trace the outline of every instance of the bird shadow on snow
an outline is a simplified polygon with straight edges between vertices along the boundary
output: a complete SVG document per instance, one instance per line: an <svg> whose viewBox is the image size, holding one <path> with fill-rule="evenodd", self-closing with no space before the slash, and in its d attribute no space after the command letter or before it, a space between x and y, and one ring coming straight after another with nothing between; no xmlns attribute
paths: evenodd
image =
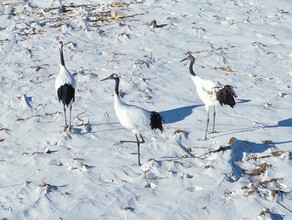
<svg viewBox="0 0 292 220"><path fill-rule="evenodd" d="M118 130L123 130L127 129L123 127L120 125L120 122L108 122L106 123L99 123L91 125L94 126L98 128L100 127L100 129L99 129L94 133L110 132ZM115 125L119 126L118 128L114 127L111 127L113 126L117 126ZM107 126L111 126L110 128L105 127Z"/></svg>
<svg viewBox="0 0 292 220"><path fill-rule="evenodd" d="M265 126L265 128L269 128L280 127L292 127L292 118L287 118L289 119L285 119L278 122L277 125L267 126Z"/></svg>
<svg viewBox="0 0 292 220"><path fill-rule="evenodd" d="M164 124L174 123L180 121L184 120L187 116L191 115L193 111L193 109L204 105L190 105L192 106L187 106L174 109L159 112L164 118Z"/></svg>
<svg viewBox="0 0 292 220"><path fill-rule="evenodd" d="M217 150L211 151L204 155L202 156L207 156L211 154L216 153L222 152L227 150L231 150L230 158L229 162L231 166L232 170L232 174L225 177L227 177L227 181L232 182L236 182L242 177L245 175L245 171L236 163L243 160L244 154L247 154L262 153L271 148L275 146L274 144L259 143L242 141L240 140L235 140L234 143L229 146L225 147L221 147Z"/></svg>
<svg viewBox="0 0 292 220"><path fill-rule="evenodd" d="M159 112L164 118L164 124L168 124L173 123L184 120L187 116L191 115L193 111L193 109L199 107L204 106L204 104L199 104L201 105L194 105L182 107L177 108L169 110L167 110ZM251 101L249 100L240 99L238 102L239 103L245 103Z"/></svg>
<svg viewBox="0 0 292 220"><path fill-rule="evenodd" d="M276 125L266 126L263 128L272 128L287 127L292 127L292 118L287 118L289 119L286 119L279 121ZM292 143L292 140L287 141L275 142L273 143L275 144L281 144Z"/></svg>
<svg viewBox="0 0 292 220"><path fill-rule="evenodd" d="M222 132L224 131L220 131L223 133L221 134L216 135L217 137L221 136L234 134L242 132L251 132L259 129L266 128L264 129L273 128L278 128L283 127L281 128L288 127L286 128L292 127L292 118L289 118L278 121L278 123L274 125L267 125L256 127L251 127L236 129L229 130ZM275 144L280 144L291 143L292 141L292 140L288 140L290 141L285 141L274 143ZM247 102L249 101L247 100L243 100L242 103Z"/></svg>
<svg viewBox="0 0 292 220"><path fill-rule="evenodd" d="M236 104L240 104L249 102L252 100L248 99L236 99Z"/></svg>

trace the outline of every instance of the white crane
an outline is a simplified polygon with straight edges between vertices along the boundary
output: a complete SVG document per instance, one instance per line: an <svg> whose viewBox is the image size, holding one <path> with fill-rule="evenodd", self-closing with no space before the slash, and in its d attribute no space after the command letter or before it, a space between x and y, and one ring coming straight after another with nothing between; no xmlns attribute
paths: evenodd
<svg viewBox="0 0 292 220"><path fill-rule="evenodd" d="M60 71L56 79L55 84L55 88L59 101L62 101L63 105L64 112L65 118L65 126L64 131L70 130L71 128L71 118L72 104L75 100L75 91L76 83L74 78L68 70L65 65L64 57L63 52L63 42L61 41L59 42L60 62ZM70 115L69 126L67 123L66 112L66 108L69 107L70 111Z"/></svg>
<svg viewBox="0 0 292 220"><path fill-rule="evenodd" d="M127 104L122 101L119 95L119 79L118 75L114 73L110 75L110 76L100 81L110 80L109 79L115 80L114 106L115 111L118 118L121 124L126 128L132 131L136 138L136 141L129 141L121 140L120 143L136 143L138 147L138 165L141 166L140 159L140 144L145 143L144 139L141 133L148 130L153 130L158 129L162 132L163 131L162 122L164 121L163 116L158 113L154 111L149 111L139 107L132 105ZM140 138L142 140L139 140L139 136Z"/></svg>
<svg viewBox="0 0 292 220"><path fill-rule="evenodd" d="M216 115L215 106L220 105L218 104L224 105L228 105L233 108L235 105L235 99L237 96L234 91L232 86L228 85L222 85L218 82L214 82L210 80L203 79L196 75L193 70L193 66L195 62L195 58L189 53L191 52L187 53L187 57L180 62L182 62L186 60L190 60L189 70L191 77L191 78L196 86L196 90L201 100L204 102L207 113L207 122L204 140L208 139L207 138L207 136L209 121L209 113L210 107L213 107L213 128L212 133L216 132L215 131L215 117Z"/></svg>

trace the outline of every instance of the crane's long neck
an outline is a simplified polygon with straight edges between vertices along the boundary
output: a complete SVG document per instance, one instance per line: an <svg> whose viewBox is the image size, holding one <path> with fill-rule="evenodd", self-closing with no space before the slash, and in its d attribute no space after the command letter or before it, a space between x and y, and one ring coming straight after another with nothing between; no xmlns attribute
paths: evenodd
<svg viewBox="0 0 292 220"><path fill-rule="evenodd" d="M193 71L193 67L195 60L191 60L190 63L189 67L189 71L192 76L196 76L195 72Z"/></svg>
<svg viewBox="0 0 292 220"><path fill-rule="evenodd" d="M65 64L63 52L63 46L61 46L59 50L60 50L60 57L61 65L64 66L65 66Z"/></svg>
<svg viewBox="0 0 292 220"><path fill-rule="evenodd" d="M119 78L116 78L115 81L115 85L114 100L114 106L116 111L120 108L125 105L123 101L121 99L119 95Z"/></svg>
<svg viewBox="0 0 292 220"><path fill-rule="evenodd" d="M118 98L119 96L119 78L115 78L115 93L117 96Z"/></svg>

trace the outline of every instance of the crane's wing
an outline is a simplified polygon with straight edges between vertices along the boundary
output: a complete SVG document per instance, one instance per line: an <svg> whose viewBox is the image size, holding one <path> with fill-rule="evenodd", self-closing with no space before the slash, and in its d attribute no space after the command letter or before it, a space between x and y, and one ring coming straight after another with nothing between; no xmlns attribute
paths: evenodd
<svg viewBox="0 0 292 220"><path fill-rule="evenodd" d="M133 105L129 105L128 115L132 122L135 127L140 130L148 130L150 127L150 112L144 109Z"/></svg>
<svg viewBox="0 0 292 220"><path fill-rule="evenodd" d="M216 97L220 104L223 105L228 105L233 108L235 105L235 99L237 96L235 92L234 91L233 87L229 85L225 85L225 86L220 87L216 93Z"/></svg>

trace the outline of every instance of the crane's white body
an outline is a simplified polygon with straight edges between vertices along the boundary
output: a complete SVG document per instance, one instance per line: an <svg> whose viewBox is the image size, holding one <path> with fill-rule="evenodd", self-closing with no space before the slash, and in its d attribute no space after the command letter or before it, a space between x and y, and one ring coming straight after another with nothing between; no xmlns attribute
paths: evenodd
<svg viewBox="0 0 292 220"><path fill-rule="evenodd" d="M115 80L114 106L117 117L122 125L133 133L136 137L136 141L132 141L122 140L118 143L136 143L138 148L138 165L141 166L140 159L140 144L146 143L141 133L145 131L153 130L158 129L162 132L163 128L162 124L164 120L162 115L154 111L148 111L142 108L132 105L127 104L122 101L119 95L119 79L118 75L114 73L110 75L110 76L100 81L110 80L109 79ZM140 136L140 141L139 139Z"/></svg>
<svg viewBox="0 0 292 220"><path fill-rule="evenodd" d="M135 134L140 135L142 131L147 131L151 130L150 127L150 112L142 108L133 105L129 105L123 102L119 96L115 93L114 96L114 107L116 114L117 117L122 125L126 128L130 130Z"/></svg>
<svg viewBox="0 0 292 220"><path fill-rule="evenodd" d="M55 84L55 90L57 95L57 90L63 85L67 84L72 86L75 90L76 86L76 82L74 78L66 67L67 66L60 65L60 71L56 79Z"/></svg>
<svg viewBox="0 0 292 220"><path fill-rule="evenodd" d="M207 136L209 121L209 113L211 105L213 108L213 128L212 132L215 132L215 117L216 115L215 106L220 105L218 104L224 105L228 105L233 108L235 106L235 102L234 98L237 97L237 96L234 91L232 86L228 85L223 86L219 82L215 82L211 80L209 80L203 79L197 76L193 70L193 66L195 62L195 58L192 56L190 52L188 52L186 58L180 61L190 60L189 70L191 77L191 78L196 86L196 89L199 96L202 101L204 102L206 111L207 111L207 123L204 140L208 139L207 138Z"/></svg>
<svg viewBox="0 0 292 220"><path fill-rule="evenodd" d="M222 86L219 82L215 82L211 80L209 80L203 79L198 76L195 76L191 75L191 78L196 86L196 90L200 98L204 103L205 105L206 111L209 111L209 109L211 106L215 106L219 105L219 102L216 97L216 94L219 89L223 87Z"/></svg>

